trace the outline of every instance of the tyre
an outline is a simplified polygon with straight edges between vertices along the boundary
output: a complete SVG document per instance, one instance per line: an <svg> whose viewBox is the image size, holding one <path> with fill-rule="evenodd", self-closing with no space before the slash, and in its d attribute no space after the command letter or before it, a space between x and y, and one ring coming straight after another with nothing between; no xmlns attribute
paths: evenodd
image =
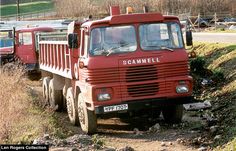
<svg viewBox="0 0 236 151"><path fill-rule="evenodd" d="M43 105L49 105L49 83L51 79L50 77L44 77L43 80Z"/></svg>
<svg viewBox="0 0 236 151"><path fill-rule="evenodd" d="M54 83L54 79L51 79L49 83L49 100L50 108L54 110L55 111L62 111L63 107L63 99L62 90L56 90L53 83Z"/></svg>
<svg viewBox="0 0 236 151"><path fill-rule="evenodd" d="M87 109L85 101L82 95L80 94L79 93L78 100L78 110L79 120L81 127L81 128L84 132L88 134L92 134L96 132L97 130L97 119L96 114L92 111Z"/></svg>
<svg viewBox="0 0 236 151"><path fill-rule="evenodd" d="M160 117L161 111L159 108L155 108L149 111L149 117L154 118L152 119L156 119Z"/></svg>
<svg viewBox="0 0 236 151"><path fill-rule="evenodd" d="M165 107L162 111L162 112L164 119L167 123L180 123L182 121L183 111L183 105L173 105L175 106L171 106Z"/></svg>
<svg viewBox="0 0 236 151"><path fill-rule="evenodd" d="M62 91L63 97L63 111L67 111L67 101L66 97L67 93L66 91L67 91L66 87L64 86Z"/></svg>
<svg viewBox="0 0 236 151"><path fill-rule="evenodd" d="M66 99L67 111L70 122L74 125L79 125L79 119L78 114L77 103L76 103L74 98L73 95L73 91L71 87L67 89Z"/></svg>

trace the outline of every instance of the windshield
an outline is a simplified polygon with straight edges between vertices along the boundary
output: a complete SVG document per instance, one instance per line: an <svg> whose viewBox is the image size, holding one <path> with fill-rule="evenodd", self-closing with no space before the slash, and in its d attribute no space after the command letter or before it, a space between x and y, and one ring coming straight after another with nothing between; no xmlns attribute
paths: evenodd
<svg viewBox="0 0 236 151"><path fill-rule="evenodd" d="M156 23L154 24L146 24L140 25L139 31L140 41L141 48L144 50L158 50L165 49L173 51L173 48L182 48L183 46L183 42L181 34L180 26L176 23Z"/></svg>
<svg viewBox="0 0 236 151"><path fill-rule="evenodd" d="M91 31L90 44L89 48L90 54L95 55L105 55L107 56L111 54L121 53L128 52L132 52L136 50L137 48L137 44L135 32L135 28L132 26L118 26L114 27L105 27L95 28Z"/></svg>
<svg viewBox="0 0 236 151"><path fill-rule="evenodd" d="M0 48L7 47L12 47L13 45L13 35L12 31L0 31Z"/></svg>

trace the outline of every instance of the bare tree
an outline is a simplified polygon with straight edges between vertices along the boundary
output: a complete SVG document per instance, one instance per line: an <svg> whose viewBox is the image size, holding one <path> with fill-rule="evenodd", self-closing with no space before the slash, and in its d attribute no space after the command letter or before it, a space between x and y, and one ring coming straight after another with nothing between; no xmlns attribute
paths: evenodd
<svg viewBox="0 0 236 151"><path fill-rule="evenodd" d="M109 13L109 6L114 5L119 5L122 13L125 13L125 7L129 6L133 7L134 11L138 13L143 11L142 9L144 5L148 7L151 12L160 12L164 14L168 13L177 15L183 13L189 12L193 15L196 15L200 13L203 15L218 13L228 12L235 13L236 7L236 0L144 0L146 1L140 0L54 0L57 12L59 16L72 17L85 17L91 14L91 15L101 17Z"/></svg>

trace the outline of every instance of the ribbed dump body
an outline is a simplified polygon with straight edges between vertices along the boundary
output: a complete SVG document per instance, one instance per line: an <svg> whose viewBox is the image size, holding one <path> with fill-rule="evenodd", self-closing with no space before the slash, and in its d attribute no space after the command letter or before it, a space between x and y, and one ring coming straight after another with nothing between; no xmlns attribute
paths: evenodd
<svg viewBox="0 0 236 151"><path fill-rule="evenodd" d="M40 69L46 71L68 78L72 79L73 75L73 68L72 55L73 51L77 51L76 50L72 50L68 48L68 42L65 40L67 35L66 33L42 33L38 35L38 39L39 47L38 45L39 53L39 59Z"/></svg>
<svg viewBox="0 0 236 151"><path fill-rule="evenodd" d="M139 97L149 96L156 95L163 95L172 92L173 87L171 82L166 82L169 78L179 76L187 76L189 73L188 65L187 61L181 61L177 62L165 63L159 64L147 65L131 66L116 68L107 68L99 69L85 70L82 73L82 79L89 83L94 85L98 84L113 83L117 83L117 89L115 89L119 96L124 98L133 98L137 99Z"/></svg>

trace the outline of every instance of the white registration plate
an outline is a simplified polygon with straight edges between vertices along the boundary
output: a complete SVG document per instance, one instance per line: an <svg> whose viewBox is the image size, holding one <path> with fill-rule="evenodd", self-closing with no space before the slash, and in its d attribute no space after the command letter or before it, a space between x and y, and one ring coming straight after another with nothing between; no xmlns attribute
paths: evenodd
<svg viewBox="0 0 236 151"><path fill-rule="evenodd" d="M128 110L128 104L120 104L122 105L118 105L108 106L104 107L104 112L108 112L117 111Z"/></svg>

